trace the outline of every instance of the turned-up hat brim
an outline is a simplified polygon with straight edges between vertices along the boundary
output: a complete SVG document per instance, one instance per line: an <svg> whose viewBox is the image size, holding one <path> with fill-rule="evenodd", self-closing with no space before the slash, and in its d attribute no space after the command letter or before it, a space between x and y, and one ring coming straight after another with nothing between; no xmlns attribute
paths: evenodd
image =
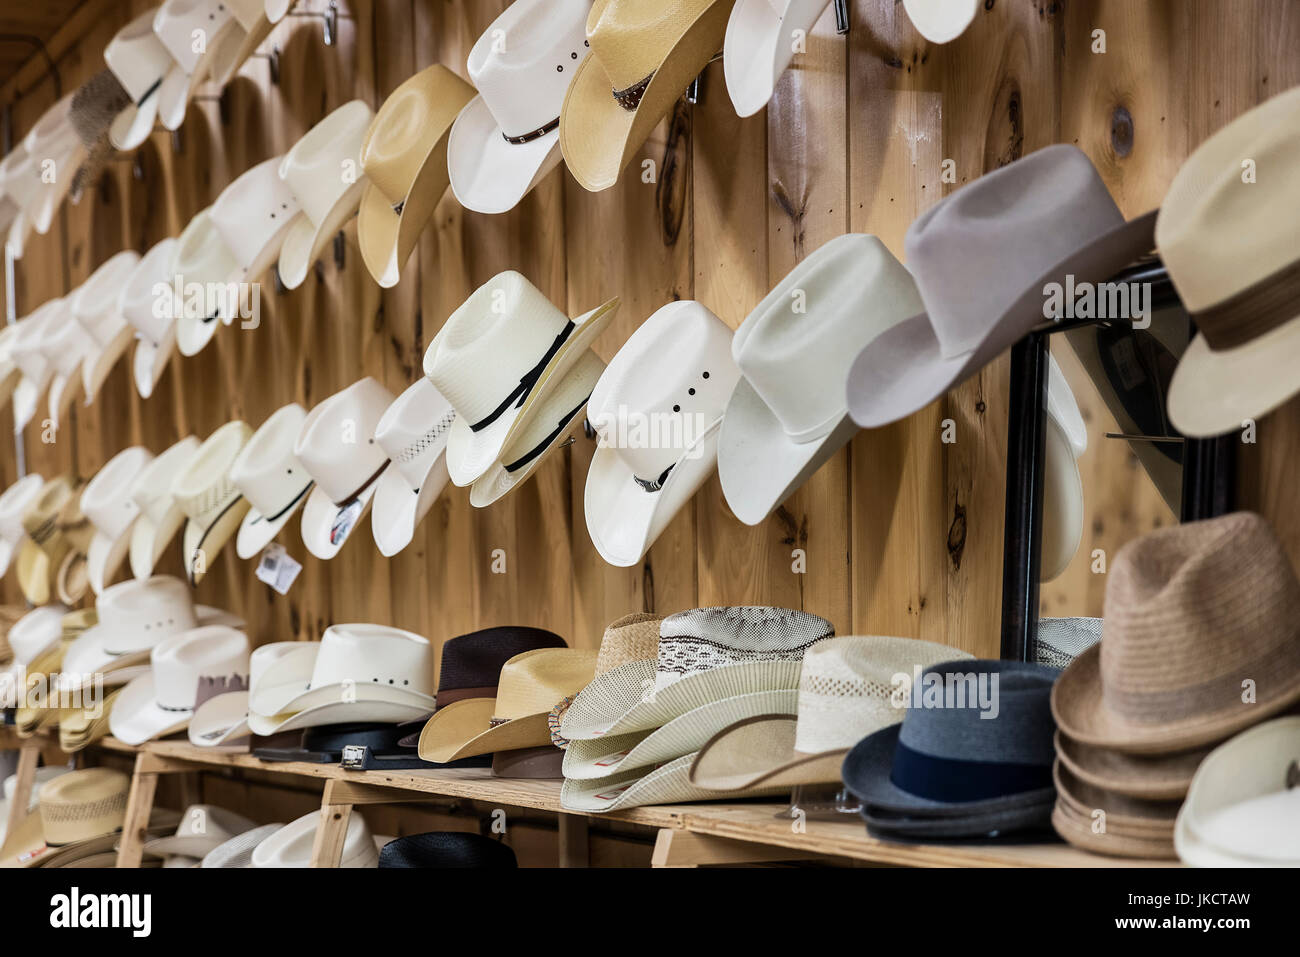
<svg viewBox="0 0 1300 957"><path fill-rule="evenodd" d="M459 202L468 209L487 214L504 213L515 207L541 180L557 167L562 159L558 129L523 144L513 144L506 140L502 130L482 97L477 96L462 109L451 129L448 144L448 164L450 185Z"/></svg>

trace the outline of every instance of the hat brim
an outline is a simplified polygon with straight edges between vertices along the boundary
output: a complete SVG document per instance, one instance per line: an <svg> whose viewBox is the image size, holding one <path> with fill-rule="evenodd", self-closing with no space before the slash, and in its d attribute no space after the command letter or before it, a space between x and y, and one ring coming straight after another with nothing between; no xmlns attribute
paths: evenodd
<svg viewBox="0 0 1300 957"><path fill-rule="evenodd" d="M81 376L78 369L69 375L57 374L52 381L48 393L48 411L51 422L56 430L66 421L66 415L73 402L82 389Z"/></svg>
<svg viewBox="0 0 1300 957"><path fill-rule="evenodd" d="M118 360L122 357L133 339L133 328L122 318L119 328L107 346L96 354L87 357L82 363L81 370L86 405L91 404Z"/></svg>
<svg viewBox="0 0 1300 957"><path fill-rule="evenodd" d="M166 549L185 522L185 515L178 505L173 504L164 517L163 522L156 526L147 515L140 514L132 528L129 549L129 563L133 576L140 580L150 577Z"/></svg>
<svg viewBox="0 0 1300 957"><path fill-rule="evenodd" d="M621 809L652 805L667 805L716 800L730 800L779 794L786 790L778 787L764 787L730 792L708 791L690 784L689 771L696 755L692 752L646 773L633 772L610 779L583 781L566 778L561 790L561 806L567 810L588 813L604 813Z"/></svg>
<svg viewBox="0 0 1300 957"><path fill-rule="evenodd" d="M75 175L61 175L53 185L45 190L31 219L38 234L46 236L52 226L54 218L61 204L71 190ZM68 155L54 159L54 169L61 171L70 171L74 174L86 160L87 154L86 148L78 142Z"/></svg>
<svg viewBox="0 0 1300 957"><path fill-rule="evenodd" d="M131 104L121 111L111 124L109 130L109 140L112 146L119 151L128 152L134 150L143 144L151 134L158 117L158 107L159 103L158 90L162 81L160 77L158 84L140 104Z"/></svg>
<svg viewBox="0 0 1300 957"><path fill-rule="evenodd" d="M345 699L345 695L353 695L357 703L365 702L394 704L419 710L421 714L426 714L436 707L435 698L429 695L395 686L380 684L363 684L357 683L346 685L337 683L296 694L278 708L281 713L295 713L308 710Z"/></svg>
<svg viewBox="0 0 1300 957"><path fill-rule="evenodd" d="M451 128L448 143L448 164L450 185L456 198L465 208L485 214L500 214L511 210L546 176L559 165L562 158L558 128L524 144L509 143L482 96L476 96L462 110Z"/></svg>
<svg viewBox="0 0 1300 957"><path fill-rule="evenodd" d="M12 395L12 399L15 433L21 433L26 426L35 416L40 399L48 384L48 380L43 384L35 383L24 375L20 380Z"/></svg>
<svg viewBox="0 0 1300 957"><path fill-rule="evenodd" d="M458 486L468 486L484 475L522 427L535 416L572 368L588 351L616 314L620 304L617 297L572 320L574 329L545 367L521 405L512 405L488 426L476 432L465 417L458 415L449 428L445 455L451 481ZM425 356L425 374L429 372L430 355Z"/></svg>
<svg viewBox="0 0 1300 957"><path fill-rule="evenodd" d="M207 529L202 529L192 521L186 521L182 542L182 554L187 577L191 585L197 585L204 577L225 545L235 534L250 505L246 499L241 496L231 503ZM202 569L196 568L196 559L201 551L204 558Z"/></svg>
<svg viewBox="0 0 1300 957"><path fill-rule="evenodd" d="M93 593L98 596L114 579L126 560L132 538L134 523L121 534L112 538L97 530L89 546L86 559L87 575Z"/></svg>
<svg viewBox="0 0 1300 957"><path fill-rule="evenodd" d="M1061 425L1052 417L1047 416L1045 428L1046 442L1042 515L1043 529L1041 540L1040 580L1044 582L1054 579L1064 572L1077 552L1082 539L1084 519L1084 501L1081 477L1073 447Z"/></svg>
<svg viewBox="0 0 1300 957"><path fill-rule="evenodd" d="M289 505L284 508L273 518L268 518L252 506L241 521L236 538L236 553L242 559L251 559L263 550L281 531L308 498L313 485L309 483L300 492Z"/></svg>
<svg viewBox="0 0 1300 957"><path fill-rule="evenodd" d="M248 691L239 691L217 695L199 705L194 712L188 727L188 738L193 745L206 748L229 747L233 750L236 746L246 749L250 732L248 721Z"/></svg>
<svg viewBox="0 0 1300 957"><path fill-rule="evenodd" d="M728 91L738 116L752 116L764 108L774 93L776 83L794 58L794 31L809 33L830 4L830 0L789 0L783 13L778 12L769 0L737 0L729 18L724 44L724 72Z"/></svg>
<svg viewBox="0 0 1300 957"><path fill-rule="evenodd" d="M649 81L635 110L625 110L610 92L621 85L611 81L598 57L588 56L578 66L566 94L561 114L560 141L566 165L579 184L592 193L614 186L620 174L693 80L702 72L721 46L732 4L716 0L707 6L667 52Z"/></svg>
<svg viewBox="0 0 1300 957"><path fill-rule="evenodd" d="M1051 822L1056 833L1069 844L1092 853L1116 857L1169 860L1177 857L1172 841L1167 839L1134 837L1108 829L1102 832L1094 831L1089 821L1081 819L1061 806L1059 802L1051 814Z"/></svg>
<svg viewBox="0 0 1300 957"><path fill-rule="evenodd" d="M865 809L861 813L870 836L881 840L924 841L936 841L1010 839L1020 832L1050 833L1053 800L1050 796L1041 802L1018 808L1005 809L967 816L935 818L921 818L875 813Z"/></svg>
<svg viewBox="0 0 1300 957"><path fill-rule="evenodd" d="M354 723L371 723L396 724L415 719L429 712L428 705L416 706L383 700L361 700L350 702L336 700L296 713L268 716L250 712L248 718L249 730L256 735L267 736L281 732L333 724Z"/></svg>
<svg viewBox="0 0 1300 957"><path fill-rule="evenodd" d="M294 219L285 234L279 252L279 272L282 284L288 289L296 289L301 285L312 265L320 256L325 247L356 212L366 185L364 179L359 179L347 187L319 223L314 222L304 213Z"/></svg>
<svg viewBox="0 0 1300 957"><path fill-rule="evenodd" d="M721 730L702 746L690 771L691 784L709 790L732 790L763 785L787 787L840 782L840 769L849 749L843 748L812 754L801 754L795 750L797 715L775 712L744 719Z"/></svg>
<svg viewBox="0 0 1300 957"><path fill-rule="evenodd" d="M200 318L184 315L177 319L175 325L175 338L176 346L182 356L192 357L200 353L212 340L219 328L223 325L222 318L218 313L210 316Z"/></svg>
<svg viewBox="0 0 1300 957"><path fill-rule="evenodd" d="M449 479L444 454L440 453L426 473L417 492L402 473L395 467L389 467L380 476L373 501L371 524L373 537L381 556L391 557L401 552L413 539L415 530L424 519L448 483Z"/></svg>
<svg viewBox="0 0 1300 957"><path fill-rule="evenodd" d="M74 549L69 549L63 556L54 572L54 592L60 602L71 607L79 603L89 589L89 582L86 557Z"/></svg>
<svg viewBox="0 0 1300 957"><path fill-rule="evenodd" d="M389 198L371 182L363 190L358 212L358 244L365 264L378 285L387 289L397 284L403 268L449 184L449 177L446 160L450 124L420 166L399 213L395 211Z"/></svg>
<svg viewBox="0 0 1300 957"><path fill-rule="evenodd" d="M151 397L177 348L177 339L176 326L173 324L168 326L163 343L157 344L143 337L138 337L132 360L133 380L138 394L145 399Z"/></svg>
<svg viewBox="0 0 1300 957"><path fill-rule="evenodd" d="M220 86L227 85L242 66L268 37L274 26L264 13L259 16L250 29L236 22L236 29L231 32L219 46L214 55L210 73L212 79Z"/></svg>
<svg viewBox="0 0 1300 957"><path fill-rule="evenodd" d="M37 607L49 603L52 585L52 565L49 555L41 548L29 539L25 539L19 547L16 569L16 574L21 592L30 603Z"/></svg>
<svg viewBox="0 0 1300 957"><path fill-rule="evenodd" d="M134 746L186 729L193 711L168 710L160 707L156 699L155 675L152 670L132 680L119 693L109 717L110 730L114 737L126 744Z"/></svg>
<svg viewBox="0 0 1300 957"><path fill-rule="evenodd" d="M443 764L473 756L538 747L551 743L547 719L549 712L523 716L490 727L496 701L492 698L466 698L438 709L429 719L420 735L417 752L422 760Z"/></svg>
<svg viewBox="0 0 1300 957"><path fill-rule="evenodd" d="M1057 807L1079 818L1091 821L1097 810L1104 811L1107 829L1114 832L1141 837L1155 837L1172 841L1177 811L1181 803L1181 798L1163 801L1149 801L1098 789L1078 780L1057 760L1052 768L1057 797Z"/></svg>
<svg viewBox="0 0 1300 957"><path fill-rule="evenodd" d="M1058 730L1054 739L1059 760L1075 777L1097 788L1137 798L1152 800L1180 799L1186 796L1197 767L1211 751L1209 747L1170 754L1158 754L1146 757L1125 754L1106 748L1098 748L1074 741Z"/></svg>
<svg viewBox="0 0 1300 957"><path fill-rule="evenodd" d="M979 0L903 0L903 5L909 18L919 33L932 43L945 44L959 37L969 26L978 11Z"/></svg>
<svg viewBox="0 0 1300 957"><path fill-rule="evenodd" d="M310 554L322 560L329 560L336 556L344 545L354 534L368 513L378 485L378 478L364 488L356 498L342 508L334 503L319 485L314 486L302 510L301 529L302 539ZM350 525L342 529L335 542L330 540L334 527L345 509L353 508L360 506Z"/></svg>
<svg viewBox="0 0 1300 957"><path fill-rule="evenodd" d="M647 734L643 732L606 738L570 741L565 751L563 776L579 780L610 778L633 769L655 766L701 750L724 729L763 716L791 714L797 709L798 692L794 688L757 692L721 699L689 711Z"/></svg>
<svg viewBox="0 0 1300 957"><path fill-rule="evenodd" d="M7 539L0 539L0 577L6 574L12 561L19 549L21 542L14 542Z"/></svg>
<svg viewBox="0 0 1300 957"><path fill-rule="evenodd" d="M1142 724L1128 720L1108 708L1103 698L1100 665L1101 643L1084 650L1060 676L1052 688L1051 699L1052 713L1061 732L1076 742L1132 754L1158 754L1201 747L1217 742L1282 711L1300 701L1300 673L1293 676L1290 683L1265 700L1240 705L1236 710L1229 709L1177 719L1163 718L1158 722Z"/></svg>
<svg viewBox="0 0 1300 957"><path fill-rule="evenodd" d="M174 65L164 77L157 93L158 105L158 118L168 131L175 131L183 124L189 103L200 85L209 78L218 53L233 27L238 27L237 21L230 17L217 31L215 36L207 37L205 51L201 54L191 74L186 74L179 64Z"/></svg>
<svg viewBox="0 0 1300 957"><path fill-rule="evenodd" d="M200 859L222 844L227 839L194 835L174 835L154 839L143 844L142 849L144 854L156 857L175 855L191 858Z"/></svg>
<svg viewBox="0 0 1300 957"><path fill-rule="evenodd" d="M884 427L925 407L989 363L1043 321L1043 287L1061 276L1073 275L1078 282L1107 279L1153 248L1155 210L1115 227L1063 259L1035 281L1027 284L1023 293L1001 316L990 318L977 345L971 351L946 357L927 313L918 314L884 331L861 350L851 367L847 385L848 407L855 421L864 428Z"/></svg>
<svg viewBox="0 0 1300 957"><path fill-rule="evenodd" d="M474 508L483 508L493 504L527 481L551 454L564 445L577 429L581 428L587 405L586 399L577 408L569 409L556 408L556 403L543 400L535 415L558 423L542 451L534 457L522 468L512 472L507 470L500 457L494 460L485 473L471 485L470 502Z"/></svg>

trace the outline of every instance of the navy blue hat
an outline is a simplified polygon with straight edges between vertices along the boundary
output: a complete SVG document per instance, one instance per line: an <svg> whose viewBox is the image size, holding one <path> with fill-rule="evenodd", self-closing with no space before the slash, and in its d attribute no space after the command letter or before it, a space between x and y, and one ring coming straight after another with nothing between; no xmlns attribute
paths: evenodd
<svg viewBox="0 0 1300 957"><path fill-rule="evenodd" d="M517 868L517 859L512 849L500 841L471 832L430 832L397 838L385 845L379 853L378 868Z"/></svg>

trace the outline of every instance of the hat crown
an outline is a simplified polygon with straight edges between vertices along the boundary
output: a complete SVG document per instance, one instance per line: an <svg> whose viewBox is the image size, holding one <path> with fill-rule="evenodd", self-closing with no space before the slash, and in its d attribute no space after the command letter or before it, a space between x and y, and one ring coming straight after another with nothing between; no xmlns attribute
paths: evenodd
<svg viewBox="0 0 1300 957"><path fill-rule="evenodd" d="M585 27L592 0L515 0L475 43L468 60L469 76L504 135L513 137L524 136L558 119L570 81L588 52Z"/></svg>
<svg viewBox="0 0 1300 957"><path fill-rule="evenodd" d="M344 194L363 178L361 170L361 152L365 136L373 117L370 106L362 100L353 100L333 111L312 128L285 154L278 171L300 208L315 225L323 222Z"/></svg>
<svg viewBox="0 0 1300 957"><path fill-rule="evenodd" d="M233 832L242 828L247 823L242 817L216 805L198 804L186 808L174 833L175 837L196 837L207 838L219 842L223 842L233 836Z"/></svg>
<svg viewBox="0 0 1300 957"><path fill-rule="evenodd" d="M829 621L804 611L767 606L733 606L692 609L668 616L661 622L657 656L655 688L660 690L692 674L726 666L757 661L801 660L809 647L816 642L834 635L834 627Z"/></svg>
<svg viewBox="0 0 1300 957"><path fill-rule="evenodd" d="M245 633L228 626L212 625L196 628L164 639L153 648L151 656L156 701L164 710L189 711L195 707L200 680L206 677L238 676L246 678L249 668L249 642Z"/></svg>
<svg viewBox="0 0 1300 957"><path fill-rule="evenodd" d="M827 382L847 382L854 358L872 339L903 320L923 312L924 306L910 274L875 235L848 234L829 241L792 270L761 302L735 333L732 353L745 379L773 413L790 439L810 442L829 433L848 412L844 391L822 387Z"/></svg>
<svg viewBox="0 0 1300 957"><path fill-rule="evenodd" d="M498 409L571 329L571 319L520 273L506 270L478 288L450 317L431 345L425 363L426 375L457 411L473 426Z"/></svg>
<svg viewBox="0 0 1300 957"><path fill-rule="evenodd" d="M132 498L143 514L156 526L161 525L175 505L175 500L171 490L174 480L201 445L195 436L187 436L144 465L132 484L130 492Z"/></svg>
<svg viewBox="0 0 1300 957"><path fill-rule="evenodd" d="M284 641L260 645L253 650L250 657L249 674L249 689L258 685L271 667L290 653L315 646L318 652L318 642Z"/></svg>
<svg viewBox="0 0 1300 957"><path fill-rule="evenodd" d="M120 312L133 327L155 345L160 344L175 318L171 300L173 281L176 275L175 266L179 241L170 237L152 246L139 261L122 286L118 304ZM166 290L162 296L157 295L157 288L160 284Z"/></svg>
<svg viewBox="0 0 1300 957"><path fill-rule="evenodd" d="M295 501L312 481L305 467L294 454L294 447L307 413L299 404L291 403L274 412L251 437L231 466L230 480L263 516L275 515Z"/></svg>
<svg viewBox="0 0 1300 957"><path fill-rule="evenodd" d="M365 684L384 685L400 690L433 696L434 659L432 646L424 637L399 629L373 624L332 625L323 633L307 691L342 684L353 686Z"/></svg>
<svg viewBox="0 0 1300 957"><path fill-rule="evenodd" d="M113 256L94 271L72 296L70 302L72 314L101 346L107 345L125 324L125 320L118 309L119 294L127 279L139 263L139 254L128 250Z"/></svg>
<svg viewBox="0 0 1300 957"><path fill-rule="evenodd" d="M208 528L229 506L233 500L239 497L239 491L230 480L229 473L231 465L251 435L251 429L243 421L233 421L219 428L203 443L173 482L172 493L177 503L193 523L204 529Z"/></svg>
<svg viewBox="0 0 1300 957"><path fill-rule="evenodd" d="M321 816L318 811L313 811L281 828L261 842L252 852L251 866L255 868L304 868L309 866L317 827ZM359 814L352 814L349 819L340 864L344 867L374 867L377 862L377 851L373 837L363 817Z"/></svg>
<svg viewBox="0 0 1300 957"><path fill-rule="evenodd" d="M125 654L151 649L165 638L184 633L196 627L197 621L189 588L177 578L159 575L143 580L132 580L109 586L95 599L99 620L97 627L103 630L103 643L105 651L111 654Z"/></svg>
<svg viewBox="0 0 1300 957"><path fill-rule="evenodd" d="M1100 644L1100 678L1105 706L1135 722L1156 723L1224 711L1240 705L1243 681L1258 682L1257 706L1267 704L1300 678L1300 586L1286 554L1269 524L1255 513L1241 512L1158 530L1127 544L1116 556L1108 576L1104 605L1104 637Z"/></svg>
<svg viewBox="0 0 1300 957"><path fill-rule="evenodd" d="M13 543L19 542L25 533L22 523L23 514L39 495L44 484L43 477L33 473L21 478L8 487L0 496L0 539Z"/></svg>
<svg viewBox="0 0 1300 957"><path fill-rule="evenodd" d="M23 529L37 544L45 548L55 536L63 531L63 525L73 517L80 518L79 509L76 505L82 483L66 475L61 475L45 483L35 501L28 506L22 517Z"/></svg>
<svg viewBox="0 0 1300 957"><path fill-rule="evenodd" d="M596 650L565 648L541 648L522 653L507 661L501 668L494 710L494 720L509 720L551 711L563 698L576 694L595 677Z"/></svg>
<svg viewBox="0 0 1300 957"><path fill-rule="evenodd" d="M724 322L697 301L678 301L664 306L642 324L615 355L601 377L588 404L588 418L598 434L601 446L615 450L640 480L655 481L682 458L722 416L740 373L731 354L732 332Z"/></svg>
<svg viewBox="0 0 1300 957"><path fill-rule="evenodd" d="M17 621L9 630L7 637L15 663L30 664L46 649L59 639L62 634L62 619L67 610L61 605L45 605L29 612Z"/></svg>
<svg viewBox="0 0 1300 957"><path fill-rule="evenodd" d="M114 36L104 50L104 59L107 66L131 98L132 102L138 104L159 83L171 64L170 54L153 30L153 22L158 9L153 8L137 16Z"/></svg>
<svg viewBox="0 0 1300 957"><path fill-rule="evenodd" d="M666 4L659 0L596 0L588 19L587 34L592 54L598 58L615 91L628 89L650 78L693 24L715 4L718 0L679 0Z"/></svg>
<svg viewBox="0 0 1300 957"><path fill-rule="evenodd" d="M940 662L973 657L944 644L905 638L881 636L846 636L819 640L806 651L800 676L795 751L807 754L850 748L867 735L903 720L907 703L895 697L900 687L910 686L916 668L924 669Z"/></svg>
<svg viewBox="0 0 1300 957"><path fill-rule="evenodd" d="M225 283L240 266L216 226L212 206L194 216L179 238L172 267L175 278L183 282L183 295L184 314L196 318L205 318L216 313L209 310L209 296L205 293L201 300L191 301L191 295L184 287L194 283L204 284Z"/></svg>
<svg viewBox="0 0 1300 957"><path fill-rule="evenodd" d="M246 273L264 251L301 211L297 199L279 174L282 157L274 157L249 169L226 187L211 207L212 222L237 262L239 270ZM217 280L232 279L229 275L212 277ZM245 281L255 280L257 276L243 275Z"/></svg>
<svg viewBox="0 0 1300 957"><path fill-rule="evenodd" d="M64 312L48 324L41 348L56 374L70 376L90 350L93 342L82 327Z"/></svg>
<svg viewBox="0 0 1300 957"><path fill-rule="evenodd" d="M525 652L542 648L566 648L564 639L547 630L523 626L502 626L482 630L452 638L443 643L438 689L440 708L447 703L447 692L496 688L502 669L506 662Z"/></svg>
<svg viewBox="0 0 1300 957"><path fill-rule="evenodd" d="M442 395L429 379L421 378L409 387L388 406L376 426L374 439L414 490L420 488L439 457L445 452L451 426L457 414L450 401Z"/></svg>
<svg viewBox="0 0 1300 957"><path fill-rule="evenodd" d="M106 768L88 768L69 772L47 783L41 788L39 808L45 842L52 847L113 833L124 824L130 779L125 773Z"/></svg>
<svg viewBox="0 0 1300 957"><path fill-rule="evenodd" d="M605 674L632 661L656 659L659 638L659 629L664 617L651 613L634 613L616 620L607 627L602 638L596 665L596 675Z"/></svg>
<svg viewBox="0 0 1300 957"><path fill-rule="evenodd" d="M310 475L335 504L342 505L366 486L388 462L388 456L373 438L375 427L395 397L373 377L366 377L321 402L308 413L299 432L293 451Z"/></svg>
<svg viewBox="0 0 1300 957"><path fill-rule="evenodd" d="M1030 288L1070 254L1125 222L1092 162L1076 146L1061 144L1043 148L963 186L916 219L905 234L906 261L916 280L943 357L955 357L970 352L979 344L993 319L1002 315Z"/></svg>
<svg viewBox="0 0 1300 957"><path fill-rule="evenodd" d="M83 513L100 532L112 538L122 535L133 523L139 515L139 507L130 494L132 484L140 472L153 458L152 453L139 445L122 451L109 460L89 482L81 495L81 506Z"/></svg>
<svg viewBox="0 0 1300 957"><path fill-rule="evenodd" d="M63 174L63 160L66 154L82 148L79 136L70 120L73 98L73 94L69 94L58 101L44 112L24 139L25 146L38 165L48 159L54 159L59 172ZM42 190L55 184L45 182L44 177L38 176L35 184Z"/></svg>
<svg viewBox="0 0 1300 957"><path fill-rule="evenodd" d="M218 34L230 21L232 15L225 5L224 0L167 0L158 10L153 22L153 30L171 56L187 75L193 73L203 53L195 51L194 31L203 31L204 50L211 50Z"/></svg>
<svg viewBox="0 0 1300 957"><path fill-rule="evenodd" d="M1300 151L1300 89L1292 89L1275 96L1231 121L1202 143L1181 166L1169 188L1156 221L1156 243L1185 307L1194 312L1212 307L1262 282L1300 258L1300 221L1294 216L1278 217L1277 210L1300 208L1300 179L1293 170ZM1245 161L1253 160L1254 178L1246 177Z"/></svg>

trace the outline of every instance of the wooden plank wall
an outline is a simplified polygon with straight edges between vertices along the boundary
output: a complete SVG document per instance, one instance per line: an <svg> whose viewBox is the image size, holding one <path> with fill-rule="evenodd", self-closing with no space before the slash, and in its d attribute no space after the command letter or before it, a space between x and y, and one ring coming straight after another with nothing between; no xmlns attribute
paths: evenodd
<svg viewBox="0 0 1300 957"><path fill-rule="evenodd" d="M729 106L719 63L707 70L702 103L680 106L645 147L659 174L652 185L631 174L605 194L587 194L561 168L509 215L482 217L444 199L399 287L381 293L362 267L351 226L343 269L327 256L300 290L279 294L265 285L260 330L225 329L199 358L174 361L151 401L135 397L125 361L111 375L100 398L47 446L34 426L23 436L29 467L48 476L70 468L88 476L115 451L137 441L158 452L187 432L203 437L232 416L256 425L288 400L310 406L365 374L399 392L417 376L428 340L469 292L502 268L517 268L574 315L618 294L623 308L597 347L607 359L646 316L673 298L698 298L734 326L799 259L846 229L876 233L900 256L907 224L955 186L939 180L942 160L954 160L957 186L1050 142L1075 142L1093 158L1127 215L1156 206L1183 157L1213 130L1271 93L1300 83L1300 12L1292 2L988 0L963 38L941 48L922 41L895 0L854 0L850 37L837 37L829 9L765 113L740 121ZM708 484L636 569L606 567L590 543L580 508L592 443L580 439L509 499L487 510L471 510L466 490L448 490L404 554L384 562L363 528L332 564L311 560L293 532L282 537L306 568L287 598L274 595L228 549L198 591L201 601L241 610L256 641L316 638L330 621L390 622L440 640L478 627L515 621L552 628L579 646L595 646L607 621L638 608L667 612L710 603L772 603L806 608L832 619L839 631L918 635L991 656L998 650L1008 360L1003 359L902 424L862 435L760 528L748 529L730 515L716 480ZM194 103L177 140L157 132L134 158L121 158L77 205L66 205L49 236L34 238L16 273L19 315L82 281L111 254L174 235L244 168L282 152L327 112L356 96L376 105L409 74L435 60L463 73L468 50L507 0L345 0L337 44L323 46L320 20L294 18L276 28L282 76L273 86L265 60L250 61L223 97ZM1052 614L1100 614L1103 578L1090 573L1087 558L1167 519L1124 445L1098 439L1113 424L1067 360L1095 440L1083 463L1089 516L1080 557L1043 598ZM1287 504L1284 462L1300 431L1300 407L1294 404L1264 423L1243 477L1243 499L1277 518L1300 554L1300 517ZM103 45L146 1L91 0L72 20L79 34L52 40L64 92L100 70ZM20 136L56 98L55 84L33 64L0 91ZM491 551L505 549L507 574L491 573ZM14 458L0 454L0 482L14 479ZM941 423L955 420L957 443L941 444ZM806 550L806 574L791 571L795 548ZM1091 52L1095 29L1106 31L1107 53ZM323 10L325 0L303 0L302 10ZM2 597L17 601L16 585L7 580Z"/></svg>

